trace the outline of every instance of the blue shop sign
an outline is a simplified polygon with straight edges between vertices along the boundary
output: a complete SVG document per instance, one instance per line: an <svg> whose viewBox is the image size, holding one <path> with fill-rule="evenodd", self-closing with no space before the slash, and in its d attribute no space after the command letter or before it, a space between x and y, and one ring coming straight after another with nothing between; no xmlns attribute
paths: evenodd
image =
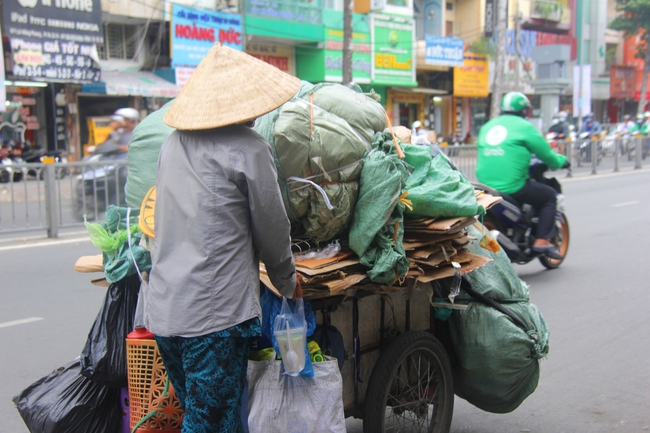
<svg viewBox="0 0 650 433"><path fill-rule="evenodd" d="M464 40L459 38L434 36L432 35L425 35L426 46L425 57L425 64L430 65L450 66L454 67L463 65L463 50Z"/></svg>
<svg viewBox="0 0 650 433"><path fill-rule="evenodd" d="M240 15L207 10L189 8L173 4L172 9L172 20L171 24L172 34L172 68L193 68L197 66L216 42L220 42L226 46L239 50L243 50L242 20Z"/></svg>

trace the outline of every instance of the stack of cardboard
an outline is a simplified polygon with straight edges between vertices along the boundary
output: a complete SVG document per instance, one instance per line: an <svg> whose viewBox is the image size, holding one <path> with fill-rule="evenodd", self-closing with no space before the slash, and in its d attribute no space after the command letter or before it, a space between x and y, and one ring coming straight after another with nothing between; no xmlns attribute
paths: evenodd
<svg viewBox="0 0 650 433"><path fill-rule="evenodd" d="M325 259L311 259L296 262L296 270L303 275L303 292L306 299L318 298L343 294L350 294L352 290L361 289L382 292L402 290L414 282L425 283L455 275L452 262L460 263L462 275L484 266L492 260L483 256L471 253L464 248L473 238L467 235L466 228L473 224L478 224L474 217L460 217L458 218L426 218L405 220L404 248L411 265L405 279L392 287L388 287L371 284L365 272L365 267L360 265L358 256L349 250L343 250L333 257ZM477 190L477 202L488 209L502 199ZM260 271L260 279L268 287L279 295L272 285L262 264Z"/></svg>

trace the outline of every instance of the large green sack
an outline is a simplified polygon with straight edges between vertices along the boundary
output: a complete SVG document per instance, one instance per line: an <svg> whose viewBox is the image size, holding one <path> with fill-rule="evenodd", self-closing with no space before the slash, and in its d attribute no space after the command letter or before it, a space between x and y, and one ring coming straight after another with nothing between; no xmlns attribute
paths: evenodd
<svg viewBox="0 0 650 433"><path fill-rule="evenodd" d="M129 144L128 158L129 164L129 171L125 188L126 200L129 207L139 209L144 198L149 189L155 185L158 158L162 144L174 129L164 123L163 118L172 102L172 100L158 110L151 113L137 125L133 132L132 138Z"/></svg>
<svg viewBox="0 0 650 433"><path fill-rule="evenodd" d="M412 209L406 211L406 215L437 217L460 217L480 215L485 214L485 209L477 203L474 193L474 188L461 172L453 169L444 156L440 154L432 158L430 147L417 145L405 144L403 148L405 155L405 161L415 169L407 181L408 198L412 203Z"/></svg>
<svg viewBox="0 0 650 433"><path fill-rule="evenodd" d="M303 82L300 90L294 98L279 108L258 119L254 129L267 139L273 150L278 174L278 180L287 214L291 220L301 222L308 235L320 241L329 240L348 229L358 194L358 179L363 164L362 159L370 149L369 143L374 135L374 127L382 131L385 126L385 113L378 102L362 93L358 88L353 89L333 83L315 85Z"/></svg>
<svg viewBox="0 0 650 433"><path fill-rule="evenodd" d="M392 285L405 275L409 266L403 246L404 225L403 221L404 203L399 200L409 175L408 166L397 156L390 133L376 133L376 138L372 145L374 151L365 158L360 181L360 192L355 209L349 235L349 247L360 256L360 263L368 267L368 276L373 283Z"/></svg>
<svg viewBox="0 0 650 433"><path fill-rule="evenodd" d="M517 326L511 318L492 307L478 302L470 302L468 310L454 310L450 319L450 334L452 346L459 362L454 368L454 385L455 393L480 409L495 413L507 413L513 411L536 389L539 380L540 360L549 353L549 328L537 307L529 302L528 288L518 277L504 252L492 253L478 246L477 241L473 241L469 247L470 251L495 260L463 277L471 283L473 290L497 300L504 307L526 324L526 330ZM483 235L473 227L469 227L469 234L477 238ZM469 299L465 296L459 299Z"/></svg>

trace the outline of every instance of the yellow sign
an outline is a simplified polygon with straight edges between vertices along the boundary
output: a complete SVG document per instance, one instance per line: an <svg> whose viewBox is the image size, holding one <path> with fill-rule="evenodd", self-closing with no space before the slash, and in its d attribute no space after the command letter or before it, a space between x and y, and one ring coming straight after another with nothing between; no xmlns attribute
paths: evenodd
<svg viewBox="0 0 650 433"><path fill-rule="evenodd" d="M470 53L465 53L464 57L463 66L459 67L454 67L453 78L454 78L453 91L454 96L459 97L466 97L483 98L489 96L488 62L487 57Z"/></svg>

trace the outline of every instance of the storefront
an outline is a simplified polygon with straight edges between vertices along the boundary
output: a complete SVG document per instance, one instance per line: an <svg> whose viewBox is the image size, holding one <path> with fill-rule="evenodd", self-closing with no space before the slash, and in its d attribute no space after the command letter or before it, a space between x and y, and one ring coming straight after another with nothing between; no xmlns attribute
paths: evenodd
<svg viewBox="0 0 650 433"><path fill-rule="evenodd" d="M323 19L323 38L324 42L322 50L316 50L312 47L296 47L297 67L297 77L312 82L343 82L343 12L324 9L322 13ZM356 84L371 84L371 42L369 26L366 15L353 14L352 79Z"/></svg>
<svg viewBox="0 0 650 433"><path fill-rule="evenodd" d="M413 121L426 119L425 110L426 94L401 91L398 88L417 88L415 54L414 21L412 17L408 17L377 14L369 14L371 38L372 43L371 82L373 88L386 88L385 106L389 117L392 123L410 127Z"/></svg>
<svg viewBox="0 0 650 433"><path fill-rule="evenodd" d="M78 5L58 2L3 2L3 43L5 47L7 90L10 111L3 115L3 123L8 122L5 129L23 129L24 133L10 135L33 146L49 150L66 149L74 156L78 149L76 94L72 83L95 82L100 81L100 68L95 55L95 44L103 44L101 1L89 0ZM8 132L3 132L3 139L11 139Z"/></svg>
<svg viewBox="0 0 650 433"><path fill-rule="evenodd" d="M489 94L489 71L488 60L486 56L466 52L464 56L463 66L454 68L453 83L453 95L456 100L455 105L458 109L459 116L457 116L456 125L455 129L459 134L461 138L469 136L476 137L480 128L487 120L487 98Z"/></svg>

